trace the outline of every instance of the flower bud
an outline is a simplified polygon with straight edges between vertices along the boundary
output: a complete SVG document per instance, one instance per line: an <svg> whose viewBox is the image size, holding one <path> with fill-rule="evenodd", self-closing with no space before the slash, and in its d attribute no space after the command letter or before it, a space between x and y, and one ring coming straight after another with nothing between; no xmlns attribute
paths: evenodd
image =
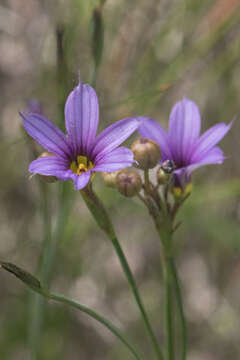
<svg viewBox="0 0 240 360"><path fill-rule="evenodd" d="M138 139L132 144L131 149L134 155L134 159L138 162L138 167L143 170L146 170L154 168L158 163L160 161L161 155L160 149L158 143L150 139L145 138L141 138L139 139Z"/></svg>
<svg viewBox="0 0 240 360"><path fill-rule="evenodd" d="M165 160L161 165L161 169L167 174L171 174L176 168L176 166L173 160Z"/></svg>
<svg viewBox="0 0 240 360"><path fill-rule="evenodd" d="M42 180L48 183L53 183L58 181L58 179L54 176L47 175L37 174ZM49 152L43 152L38 158L50 156L55 156L51 153Z"/></svg>
<svg viewBox="0 0 240 360"><path fill-rule="evenodd" d="M127 197L132 197L134 196L141 190L142 186L142 182L140 174L134 171L123 170L118 173L118 174L116 178L116 186L119 192L123 195Z"/></svg>
<svg viewBox="0 0 240 360"><path fill-rule="evenodd" d="M157 171L157 174L156 175L158 184L162 184L162 185L167 183L169 180L170 175L165 172L160 166Z"/></svg>
<svg viewBox="0 0 240 360"><path fill-rule="evenodd" d="M119 172L120 171L117 171L113 172L103 172L102 175L105 185L111 187L115 187L116 183L116 178Z"/></svg>

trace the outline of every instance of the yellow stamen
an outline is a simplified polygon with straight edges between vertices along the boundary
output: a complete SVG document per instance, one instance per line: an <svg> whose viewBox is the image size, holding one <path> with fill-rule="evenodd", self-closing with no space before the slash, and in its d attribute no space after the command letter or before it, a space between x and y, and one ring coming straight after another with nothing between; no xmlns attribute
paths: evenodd
<svg viewBox="0 0 240 360"><path fill-rule="evenodd" d="M192 183L188 183L184 189L184 190L180 187L174 187L173 190L173 195L177 198L184 198L190 194L192 190Z"/></svg>
<svg viewBox="0 0 240 360"><path fill-rule="evenodd" d="M174 187L173 190L173 195L176 197L180 197L182 194L182 189L179 187Z"/></svg>
<svg viewBox="0 0 240 360"><path fill-rule="evenodd" d="M184 194L183 195L184 197L188 195L192 192L192 183L188 183L184 190Z"/></svg>
<svg viewBox="0 0 240 360"><path fill-rule="evenodd" d="M86 172L94 167L94 164L90 161L88 160L86 156L79 155L78 157L77 155L77 159L71 162L70 167L71 170L78 175L80 175L85 172Z"/></svg>

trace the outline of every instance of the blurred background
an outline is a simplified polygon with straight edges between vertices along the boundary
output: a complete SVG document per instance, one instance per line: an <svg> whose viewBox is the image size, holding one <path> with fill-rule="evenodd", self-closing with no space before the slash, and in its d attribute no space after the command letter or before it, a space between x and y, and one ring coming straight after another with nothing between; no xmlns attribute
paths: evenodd
<svg viewBox="0 0 240 360"><path fill-rule="evenodd" d="M142 321L111 244L97 227L72 184L45 184L36 176L29 180L28 163L43 151L24 133L18 113L27 109L30 100L36 99L41 102L44 115L64 129L63 106L68 92L77 84L79 71L84 82L93 81L96 74L96 88L100 104L100 129L122 118L137 114L154 117L166 128L171 107L185 95L195 101L201 109L203 131L218 122L229 122L236 117L233 128L221 144L227 159L223 165L205 167L195 173L193 193L178 216L183 222L175 237L176 257L183 288L184 303L188 324L189 341L188 360L234 360L240 358L240 172L239 149L240 121L240 1L234 0L109 0L102 2L90 0L49 1L38 0L1 0L0 7L0 187L0 259L12 262L41 277L51 288L95 309L110 319L141 348L145 359L154 359ZM42 360L69 359L110 360L131 359L131 355L105 328L81 313L52 303L45 304L16 279L5 272L0 272L0 360ZM160 247L158 237L143 205L137 200L124 198L114 190L105 187L99 174L95 179L95 189L110 211L116 230L135 276L158 338L163 341L162 278L159 259ZM101 62L95 75L91 41L93 21L101 13L104 29L104 47ZM51 242L51 265L41 266L43 259L42 246ZM42 308L40 315L36 319L36 310Z"/></svg>

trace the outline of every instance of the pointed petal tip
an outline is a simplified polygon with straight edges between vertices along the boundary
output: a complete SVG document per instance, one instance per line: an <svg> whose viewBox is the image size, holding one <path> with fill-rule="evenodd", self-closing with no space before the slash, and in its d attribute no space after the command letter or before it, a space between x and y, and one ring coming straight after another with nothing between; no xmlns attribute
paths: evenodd
<svg viewBox="0 0 240 360"><path fill-rule="evenodd" d="M26 115L21 111L19 111L19 114L20 116L23 120L24 122Z"/></svg>
<svg viewBox="0 0 240 360"><path fill-rule="evenodd" d="M52 153L61 157L66 158L72 155L71 149L64 133L45 117L41 115L34 113L26 115L22 115L24 120L22 124L27 133L48 151Z"/></svg>
<svg viewBox="0 0 240 360"><path fill-rule="evenodd" d="M235 116L229 124L225 124L228 126L229 130L230 130L234 123L237 117Z"/></svg>
<svg viewBox="0 0 240 360"><path fill-rule="evenodd" d="M182 101L179 102L181 102L185 105L189 104L192 105L196 106L198 107L197 103L191 99L186 95L184 95Z"/></svg>
<svg viewBox="0 0 240 360"><path fill-rule="evenodd" d="M97 95L95 91L90 85L86 84L82 84L81 79L79 79L79 84L72 90L67 99L65 105L65 126L75 155L81 151L88 152L92 144L95 139L98 126L99 116L99 108L98 99Z"/></svg>

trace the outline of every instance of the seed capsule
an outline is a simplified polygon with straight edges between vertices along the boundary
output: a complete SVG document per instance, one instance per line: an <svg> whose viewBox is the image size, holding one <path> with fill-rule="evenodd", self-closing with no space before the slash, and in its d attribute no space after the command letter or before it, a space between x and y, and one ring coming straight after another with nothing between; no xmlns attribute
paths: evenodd
<svg viewBox="0 0 240 360"><path fill-rule="evenodd" d="M138 172L133 171L123 170L118 173L118 174L116 178L116 186L119 192L123 195L127 197L132 197L134 196L141 190L142 186L142 182L141 177Z"/></svg>
<svg viewBox="0 0 240 360"><path fill-rule="evenodd" d="M131 149L134 155L134 159L138 162L138 168L145 170L151 169L153 168L157 165L161 158L161 153L158 143L150 139L145 138L141 138L139 139L138 139L132 144Z"/></svg>

